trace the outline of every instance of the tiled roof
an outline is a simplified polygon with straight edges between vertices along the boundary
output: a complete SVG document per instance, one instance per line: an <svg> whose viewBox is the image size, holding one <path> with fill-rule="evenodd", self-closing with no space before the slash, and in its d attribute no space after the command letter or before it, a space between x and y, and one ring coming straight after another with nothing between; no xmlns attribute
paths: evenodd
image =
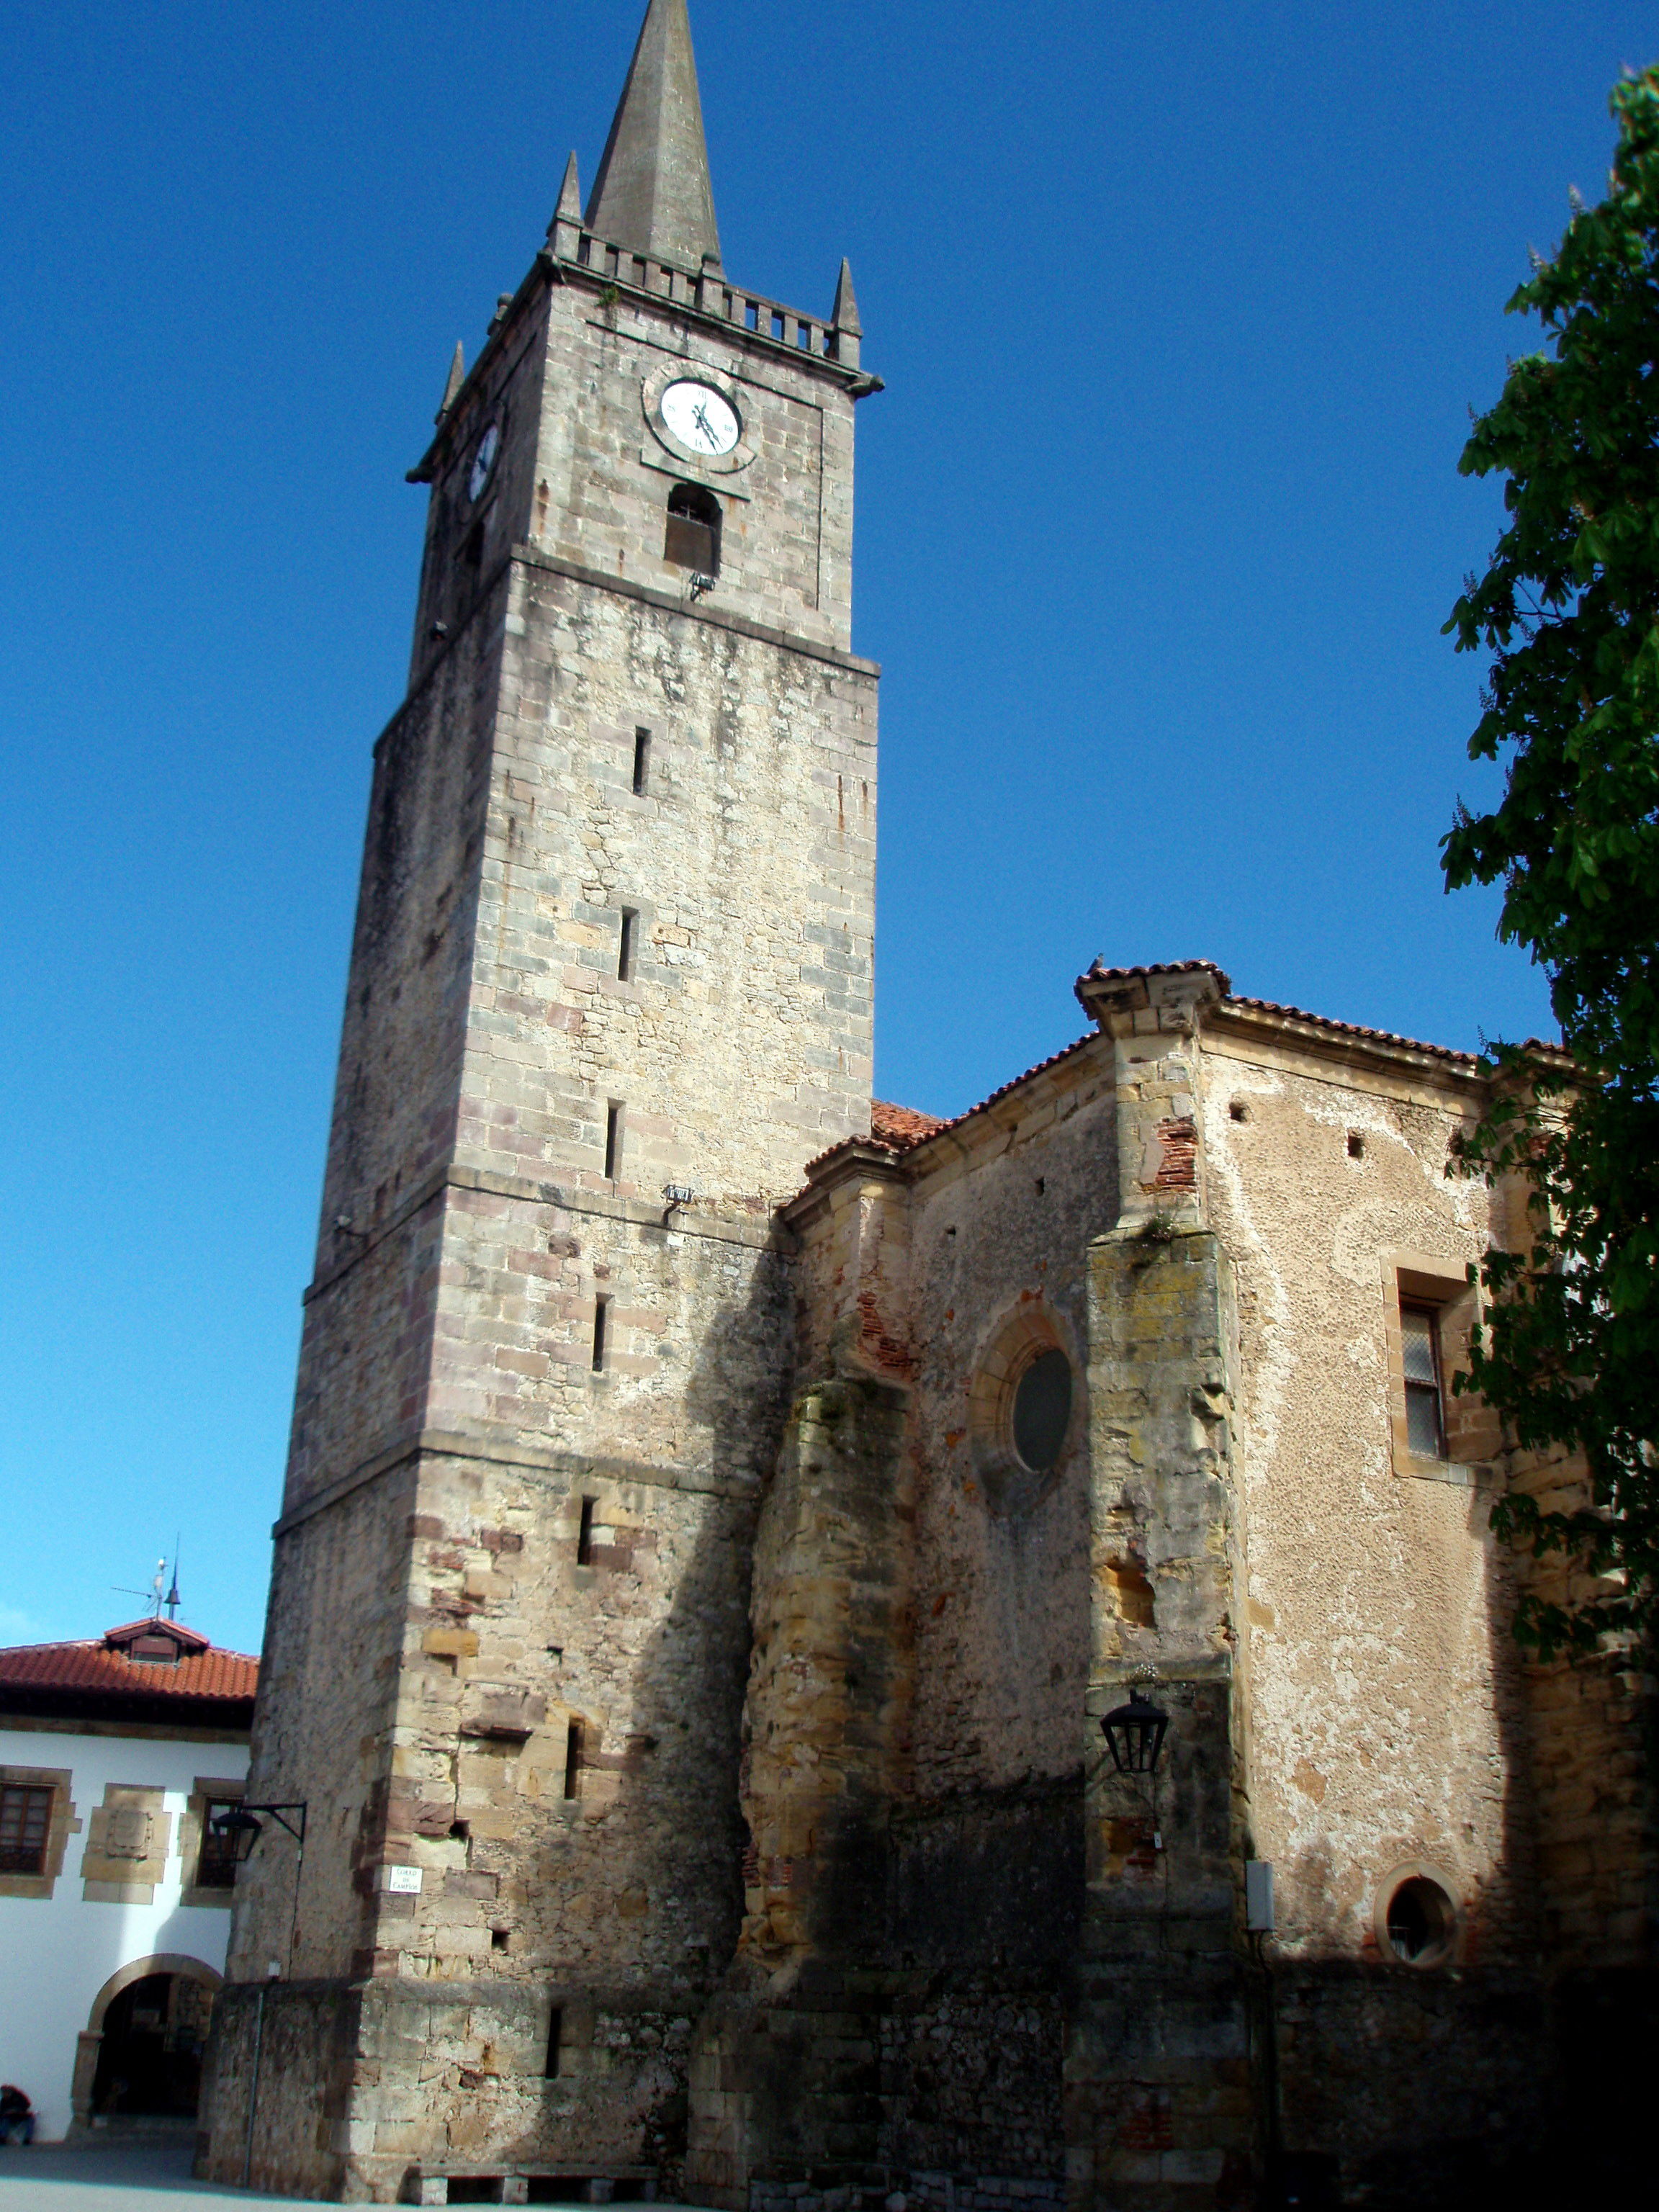
<svg viewBox="0 0 1659 2212"><path fill-rule="evenodd" d="M845 1139L808 1163L807 1174L846 1152L860 1147L872 1147L897 1156L910 1151L940 1132L952 1129L982 1111L1039 1073L1069 1057L1097 1037L1098 1031L1091 1032L1029 1068L957 1116L942 1119L882 1102L872 1104L871 1136Z"/></svg>
<svg viewBox="0 0 1659 2212"><path fill-rule="evenodd" d="M1222 1002L1226 1006L1247 1008L1271 1015L1303 1022L1323 1030L1408 1049L1471 1066L1478 1065L1479 1056L1372 1027L1348 1023L1316 1014L1295 1006L1252 997L1232 995Z"/></svg>
<svg viewBox="0 0 1659 2212"><path fill-rule="evenodd" d="M1325 1030L1417 1052L1471 1068L1480 1065L1480 1056L1369 1026L1348 1023L1273 1001L1231 994L1231 980L1215 962L1196 959L1125 967L1106 967L1097 957L1084 979L1120 980L1176 973L1206 972L1214 975L1225 994L1220 1004L1304 1023ZM848 1138L808 1163L808 1176L842 1154L864 1146L898 1156L913 1150L939 1133L956 1127L1088 1044L1100 1032L1094 1031L1023 1072L958 1115L943 1119L886 1102L872 1103L871 1136ZM1525 1049L1562 1056L1560 1045L1528 1038Z"/></svg>
<svg viewBox="0 0 1659 2212"><path fill-rule="evenodd" d="M1119 967L1106 966L1097 955L1083 980L1092 977L1114 981L1161 975L1205 971L1215 975L1224 994L1231 990L1231 979L1217 963L1206 959L1190 959Z"/></svg>
<svg viewBox="0 0 1659 2212"><path fill-rule="evenodd" d="M147 1700L160 1698L179 1704L246 1702L250 1707L257 1687L258 1659L213 1647L195 1632L185 1630L173 1638L180 1653L176 1662L136 1660L117 1645L157 1632L165 1637L172 1624L145 1622L127 1625L103 1639L21 1646L0 1650L0 1706L15 1697L33 1700L57 1693L78 1700Z"/></svg>
<svg viewBox="0 0 1659 2212"><path fill-rule="evenodd" d="M942 1118L883 1101L872 1102L872 1135L876 1140L902 1147L918 1141L944 1125Z"/></svg>

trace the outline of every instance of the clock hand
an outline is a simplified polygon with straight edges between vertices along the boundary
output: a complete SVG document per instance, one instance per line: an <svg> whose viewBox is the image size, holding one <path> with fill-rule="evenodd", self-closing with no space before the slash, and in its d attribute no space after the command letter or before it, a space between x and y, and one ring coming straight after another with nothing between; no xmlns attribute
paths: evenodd
<svg viewBox="0 0 1659 2212"><path fill-rule="evenodd" d="M708 421L703 406L698 404L694 410L694 419L707 440L711 452L718 443L717 436Z"/></svg>

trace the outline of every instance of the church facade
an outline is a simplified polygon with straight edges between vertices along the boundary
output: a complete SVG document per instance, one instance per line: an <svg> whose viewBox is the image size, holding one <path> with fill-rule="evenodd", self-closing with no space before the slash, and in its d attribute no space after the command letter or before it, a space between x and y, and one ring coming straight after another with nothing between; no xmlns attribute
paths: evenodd
<svg viewBox="0 0 1659 2212"><path fill-rule="evenodd" d="M1594 2096L1652 1968L1643 1676L1620 1654L1575 1670L1523 1666L1508 1630L1522 1571L1486 1525L1498 1484L1560 1489L1572 1471L1522 1464L1452 1380L1474 1317L1468 1264L1524 1230L1524 1194L1447 1175L1486 1079L1468 1057L1241 996L1210 962L1085 972L1080 1041L949 1123L871 1101L878 668L851 649L854 418L872 376L846 264L828 318L787 308L727 277L716 228L684 0L653 0L586 210L571 159L546 246L449 390L418 479L431 500L408 696L378 744L337 1094L255 1722L250 1800L307 1806L303 1860L267 1838L241 1869L203 2124L204 2173L349 2201L545 2201L659 2192L737 2211L1247 2205L1273 2187L1425 2204L1543 2147L1556 2091ZM1133 1699L1166 1723L1156 1766L1121 1771L1102 1723Z"/></svg>

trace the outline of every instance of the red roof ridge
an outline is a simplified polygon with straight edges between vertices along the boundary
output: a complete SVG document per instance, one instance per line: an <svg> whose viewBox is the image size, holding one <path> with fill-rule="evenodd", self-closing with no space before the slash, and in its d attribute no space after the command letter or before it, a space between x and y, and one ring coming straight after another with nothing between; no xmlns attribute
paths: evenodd
<svg viewBox="0 0 1659 2212"><path fill-rule="evenodd" d="M1224 994L1231 991L1231 978L1219 964L1206 958L1194 958L1122 966L1108 966L1097 955L1085 973L1085 978L1093 977L1113 980L1169 974L1206 971L1217 976Z"/></svg>
<svg viewBox="0 0 1659 2212"><path fill-rule="evenodd" d="M1478 1065L1480 1055L1416 1039L1398 1033L1315 1013L1297 1006L1242 994L1230 994L1224 1003L1229 1006L1243 1007L1304 1022L1321 1028L1377 1042L1400 1047L1470 1066Z"/></svg>
<svg viewBox="0 0 1659 2212"><path fill-rule="evenodd" d="M1028 1068L955 1116L939 1119L913 1109L884 1106L883 1110L926 1126L903 1133L883 1134L875 1127L875 1108L872 1103L872 1131L869 1136L853 1136L841 1140L807 1163L805 1172L810 1179L815 1170L842 1154L863 1147L885 1152L896 1158L919 1147L938 1134L953 1129L984 1110L1031 1079L1055 1065L1097 1039L1100 1031L1093 1030Z"/></svg>
<svg viewBox="0 0 1659 2212"><path fill-rule="evenodd" d="M844 1138L808 1162L805 1172L809 1182L830 1162L862 1148L899 1158L988 1109L1037 1075L1083 1048L1102 1033L1097 1029L1022 1072L959 1114L942 1118L887 1102L872 1100L871 1133ZM1479 1066L1482 1056L1371 1026L1346 1022L1285 1003L1232 993L1229 975L1212 960L1198 958L1109 968L1097 957L1079 982L1091 978L1116 980L1204 971L1215 975L1223 993L1220 1005L1277 1016L1379 1044L1404 1048L1467 1066ZM1565 1057L1560 1044L1528 1037L1523 1048Z"/></svg>

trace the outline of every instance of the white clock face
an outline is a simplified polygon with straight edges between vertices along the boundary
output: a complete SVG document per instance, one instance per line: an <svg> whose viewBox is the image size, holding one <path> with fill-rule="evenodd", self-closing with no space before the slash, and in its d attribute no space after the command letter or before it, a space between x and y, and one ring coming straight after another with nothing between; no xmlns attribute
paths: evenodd
<svg viewBox="0 0 1659 2212"><path fill-rule="evenodd" d="M741 434L741 424L731 404L717 390L696 380L681 380L668 386L660 397L659 408L664 426L690 451L717 458L734 450Z"/></svg>
<svg viewBox="0 0 1659 2212"><path fill-rule="evenodd" d="M476 451L469 478L468 492L469 499L476 502L489 481L500 445L500 425L493 421L483 432Z"/></svg>

